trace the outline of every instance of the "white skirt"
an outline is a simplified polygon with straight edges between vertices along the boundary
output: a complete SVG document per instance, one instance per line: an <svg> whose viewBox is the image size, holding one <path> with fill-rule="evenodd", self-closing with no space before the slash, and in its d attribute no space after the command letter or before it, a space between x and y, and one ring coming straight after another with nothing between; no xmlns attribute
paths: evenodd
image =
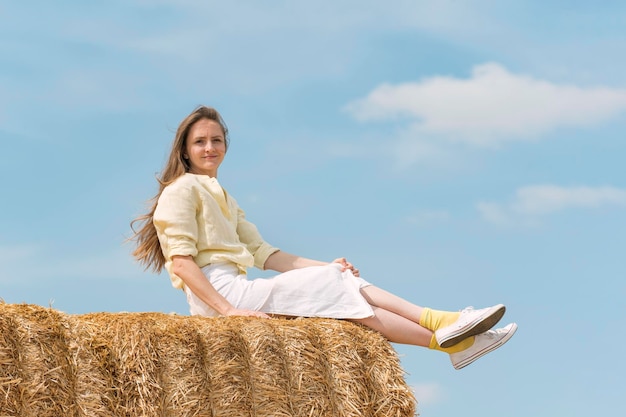
<svg viewBox="0 0 626 417"><path fill-rule="evenodd" d="M201 269L213 287L235 307L273 314L300 317L318 317L344 319L359 319L375 316L372 308L360 293L360 289L371 284L359 277L355 277L349 270L342 272L340 264L335 264L297 269L269 278L260 278L248 280L246 275L240 274L238 267L232 263L209 264ZM185 291L192 315L197 315L214 317L220 315L201 300L185 285Z"/></svg>

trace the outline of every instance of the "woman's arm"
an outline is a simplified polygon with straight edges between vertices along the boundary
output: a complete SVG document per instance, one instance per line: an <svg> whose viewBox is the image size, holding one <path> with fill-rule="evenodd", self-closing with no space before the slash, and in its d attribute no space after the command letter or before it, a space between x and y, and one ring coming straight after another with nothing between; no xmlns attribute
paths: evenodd
<svg viewBox="0 0 626 417"><path fill-rule="evenodd" d="M206 278L201 270L191 256L174 256L172 259L172 272L182 279L185 285L198 297L205 303L221 315L226 316L249 316L253 317L270 318L267 314L252 310L238 309L231 305L211 284Z"/></svg>
<svg viewBox="0 0 626 417"><path fill-rule="evenodd" d="M286 272L291 270L313 266L322 266L327 265L330 263L310 259L291 254L281 251L277 251L268 257L264 265L264 269L268 269L280 272ZM338 263L342 265L342 271L349 269L355 276L359 276L359 270L344 258L338 258L331 262L334 263Z"/></svg>
<svg viewBox="0 0 626 417"><path fill-rule="evenodd" d="M267 259L264 265L264 269L268 269L280 272L286 272L294 269L298 269L313 266L321 266L326 265L329 263L305 258L287 253L288 252L278 251L270 255Z"/></svg>

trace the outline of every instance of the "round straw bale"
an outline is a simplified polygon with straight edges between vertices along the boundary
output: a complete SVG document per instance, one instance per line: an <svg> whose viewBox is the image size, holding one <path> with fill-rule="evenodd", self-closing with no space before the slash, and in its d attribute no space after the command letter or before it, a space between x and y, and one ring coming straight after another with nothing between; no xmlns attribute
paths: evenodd
<svg viewBox="0 0 626 417"><path fill-rule="evenodd" d="M67 320L69 327L67 334L68 338L68 348L71 364L74 368L76 377L75 386L75 399L81 415L92 417L104 417L114 415L116 399L115 392L115 381L111 373L112 368L112 360L110 347L111 341L102 330L102 321L94 320L88 316L76 316L68 315Z"/></svg>
<svg viewBox="0 0 626 417"><path fill-rule="evenodd" d="M294 417L330 416L335 417L407 417L415 414L415 400L405 381L396 352L379 333L350 322L330 319L260 319L240 317L203 318L153 313L94 313L82 315L68 315L52 309L26 304L0 304L0 415L41 416L145 416Z"/></svg>
<svg viewBox="0 0 626 417"><path fill-rule="evenodd" d="M13 316L9 314L4 314L6 309L6 304L0 304L0 394L2 406L2 414L7 415L20 415L22 403L21 386L22 379L21 374L19 336L16 330L18 326L16 324Z"/></svg>
<svg viewBox="0 0 626 417"><path fill-rule="evenodd" d="M326 364L326 355L319 340L319 335L312 330L311 326L316 319L296 319L293 323L277 328L277 335L283 340L286 359L290 373L290 385L293 389L292 404L295 414L299 416L333 416L338 415L333 403L332 390L328 383Z"/></svg>
<svg viewBox="0 0 626 417"><path fill-rule="evenodd" d="M281 340L277 337L274 329L277 324L286 320L245 320L241 328L241 334L248 348L249 375L253 389L250 394L253 404L255 417L275 417L292 416L293 412L290 398L293 394L290 386L287 367L284 355L284 350Z"/></svg>
<svg viewBox="0 0 626 417"><path fill-rule="evenodd" d="M205 333L199 323L173 316L160 315L151 335L152 345L156 348L158 356L158 374L160 383L164 393L162 411L166 415L183 417L200 415L204 416L211 415L211 387L210 378L205 360L206 354Z"/></svg>
<svg viewBox="0 0 626 417"><path fill-rule="evenodd" d="M2 304L2 314L10 318L9 323L13 325L13 329L7 329L8 332L13 332L12 341L15 352L12 356L15 360L11 367L15 373L12 377L19 380L19 403L15 406L20 416L33 416L42 417L47 416L74 415L76 405L74 399L74 380L73 369L70 365L69 354L65 334L66 323L62 314L57 311L23 304L15 306L7 313L7 304ZM6 333L4 328L1 333Z"/></svg>

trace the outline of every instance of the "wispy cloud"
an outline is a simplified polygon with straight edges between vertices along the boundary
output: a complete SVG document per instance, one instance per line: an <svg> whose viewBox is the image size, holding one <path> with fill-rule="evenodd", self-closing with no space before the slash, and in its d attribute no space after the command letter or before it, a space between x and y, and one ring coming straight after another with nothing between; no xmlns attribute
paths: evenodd
<svg viewBox="0 0 626 417"><path fill-rule="evenodd" d="M626 189L617 188L609 186L595 187L582 186L566 187L554 185L533 185L519 188L511 200L505 203L481 202L475 206L485 220L498 224L507 224L516 219L531 219L568 209L576 208L583 209L599 208L607 206L626 207Z"/></svg>
<svg viewBox="0 0 626 417"><path fill-rule="evenodd" d="M385 83L377 87L365 97L350 103L344 108L357 119L364 122L386 120L407 121L417 137L437 135L449 141L456 141L478 146L494 146L508 141L536 139L540 135L558 127L576 127L593 125L610 119L626 110L626 90L601 87L582 87L552 83L529 76L512 73L498 63L487 63L473 68L471 76L466 79L442 76L429 77L419 81L394 85Z"/></svg>
<svg viewBox="0 0 626 417"><path fill-rule="evenodd" d="M444 397L443 389L439 384L433 383L424 383L420 384L411 385L411 387L419 404L422 405L432 405L437 403L441 401Z"/></svg>

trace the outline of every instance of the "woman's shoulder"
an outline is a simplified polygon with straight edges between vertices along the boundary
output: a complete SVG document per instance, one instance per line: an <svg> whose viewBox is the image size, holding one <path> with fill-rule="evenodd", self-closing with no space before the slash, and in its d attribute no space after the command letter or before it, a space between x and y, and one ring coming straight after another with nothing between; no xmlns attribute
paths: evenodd
<svg viewBox="0 0 626 417"><path fill-rule="evenodd" d="M194 175L186 173L177 178L163 189L162 194L169 195L176 194L187 193L197 187L198 182Z"/></svg>

